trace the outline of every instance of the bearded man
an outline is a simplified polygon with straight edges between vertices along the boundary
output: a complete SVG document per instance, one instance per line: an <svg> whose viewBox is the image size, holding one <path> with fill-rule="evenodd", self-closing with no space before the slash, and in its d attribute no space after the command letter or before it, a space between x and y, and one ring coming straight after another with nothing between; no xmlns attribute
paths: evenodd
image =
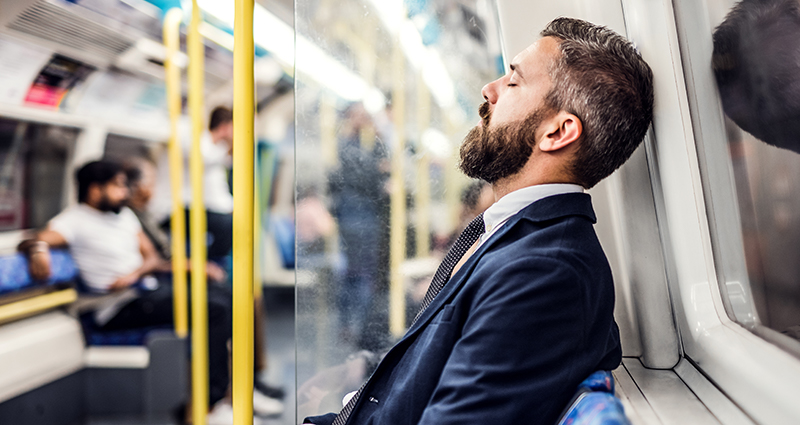
<svg viewBox="0 0 800 425"><path fill-rule="evenodd" d="M94 313L95 325L103 331L114 331L172 324L173 314L172 285L163 285L155 289L138 288L144 277L157 269L163 261L144 232L136 216L127 206L129 191L125 170L120 163L105 160L88 162L76 172L78 204L69 207L50 220L46 229L37 233L33 239L21 242L19 249L28 256L31 276L35 279L47 279L50 274L50 247L67 248L74 260L88 292L107 295L105 301ZM230 298L229 291L209 286L208 303L209 327L209 407L225 397L229 384L227 343L232 333Z"/></svg>
<svg viewBox="0 0 800 425"><path fill-rule="evenodd" d="M630 43L612 31L580 20L559 18L547 25L541 39L514 58L508 74L482 88L481 123L470 132L461 148L461 169L469 176L491 182L496 202L466 228L436 273L421 311L404 337L387 353L370 378L339 414L307 418L308 424L426 424L554 423L583 379L595 371L616 369L622 360L619 333L613 318L614 292L611 270L593 229L595 218L589 194L583 193L623 164L643 139L651 121L653 100L652 72Z"/></svg>

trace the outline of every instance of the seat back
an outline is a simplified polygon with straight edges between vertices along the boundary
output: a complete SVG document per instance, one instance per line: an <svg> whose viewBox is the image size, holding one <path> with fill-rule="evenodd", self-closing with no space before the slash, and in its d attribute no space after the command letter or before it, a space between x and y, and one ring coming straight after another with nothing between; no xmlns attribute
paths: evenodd
<svg viewBox="0 0 800 425"><path fill-rule="evenodd" d="M558 422L558 425L630 425L630 421L625 415L623 406L614 395L614 381L610 371L597 371L581 382L575 395Z"/></svg>

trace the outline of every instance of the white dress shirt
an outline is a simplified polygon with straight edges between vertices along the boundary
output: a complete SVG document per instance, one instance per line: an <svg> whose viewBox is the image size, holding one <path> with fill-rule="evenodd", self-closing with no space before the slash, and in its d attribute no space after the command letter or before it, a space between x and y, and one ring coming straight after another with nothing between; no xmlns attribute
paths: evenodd
<svg viewBox="0 0 800 425"><path fill-rule="evenodd" d="M476 247L479 247L500 228L513 216L532 203L539 200L550 196L567 193L583 193L584 189L580 185L572 184L543 184L526 187L512 192L504 196L492 205L484 212L483 216L485 228L485 232L480 238Z"/></svg>

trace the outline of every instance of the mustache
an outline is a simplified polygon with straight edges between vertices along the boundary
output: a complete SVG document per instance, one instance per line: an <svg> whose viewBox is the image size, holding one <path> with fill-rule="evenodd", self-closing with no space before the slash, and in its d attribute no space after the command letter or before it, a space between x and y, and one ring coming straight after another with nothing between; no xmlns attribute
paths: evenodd
<svg viewBox="0 0 800 425"><path fill-rule="evenodd" d="M480 105L478 112L481 119L484 127L488 126L489 123L491 118L491 112L489 108L489 102L487 101Z"/></svg>

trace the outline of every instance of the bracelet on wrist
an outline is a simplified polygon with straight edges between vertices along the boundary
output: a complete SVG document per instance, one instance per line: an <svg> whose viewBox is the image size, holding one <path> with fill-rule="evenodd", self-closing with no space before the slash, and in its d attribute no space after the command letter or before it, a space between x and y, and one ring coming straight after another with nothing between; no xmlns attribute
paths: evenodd
<svg viewBox="0 0 800 425"><path fill-rule="evenodd" d="M49 245L47 242L41 241L37 241L28 249L29 255L30 255L47 252L49 251Z"/></svg>

